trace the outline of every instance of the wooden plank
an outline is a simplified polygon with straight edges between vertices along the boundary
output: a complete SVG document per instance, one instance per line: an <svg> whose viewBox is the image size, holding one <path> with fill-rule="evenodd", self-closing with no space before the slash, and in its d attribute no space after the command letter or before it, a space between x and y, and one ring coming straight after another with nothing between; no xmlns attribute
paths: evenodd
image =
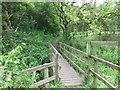
<svg viewBox="0 0 120 90"><path fill-rule="evenodd" d="M58 68L59 70L58 65L58 54L56 54L55 63L55 84L58 84L59 77L58 72Z"/></svg>
<svg viewBox="0 0 120 90"><path fill-rule="evenodd" d="M99 62L103 63L115 69L120 71L120 66L117 65L112 63L105 60L92 55L90 55L90 58L94 58L93 59L98 61Z"/></svg>
<svg viewBox="0 0 120 90"><path fill-rule="evenodd" d="M60 63L61 69L59 71L59 75L61 79L61 83L62 81L63 85L68 86L73 86L76 85L74 86L79 85L83 85L84 81L78 74L76 71L75 73L75 71L68 63L64 58L60 58L59 61L59 65Z"/></svg>
<svg viewBox="0 0 120 90"><path fill-rule="evenodd" d="M29 72L30 73L35 71L44 69L50 67L54 66L54 62L49 62L51 63L46 63L42 65L38 66L28 69L27 69L23 71L22 72L22 73L27 72Z"/></svg>
<svg viewBox="0 0 120 90"><path fill-rule="evenodd" d="M47 67L45 70L44 68L44 79L48 78L49 76L49 72ZM45 86L45 88L48 88L49 87L49 83L46 83Z"/></svg>
<svg viewBox="0 0 120 90"><path fill-rule="evenodd" d="M63 52L61 52L73 65L83 74L86 76L86 73L77 65L68 57L67 58L67 54L66 56Z"/></svg>
<svg viewBox="0 0 120 90"><path fill-rule="evenodd" d="M48 78L35 83L31 85L32 87L33 88L43 85L50 82L55 79L55 76L52 76Z"/></svg>
<svg viewBox="0 0 120 90"><path fill-rule="evenodd" d="M116 90L116 87L111 84L105 79L102 77L97 73L92 70L90 70L93 74L97 76L99 80L100 80L109 87L112 88L114 88Z"/></svg>
<svg viewBox="0 0 120 90"><path fill-rule="evenodd" d="M76 86L80 85L80 83L62 83L66 86ZM81 82L81 84L82 84L82 83Z"/></svg>
<svg viewBox="0 0 120 90"><path fill-rule="evenodd" d="M116 41L90 41L90 43L94 44L98 44L107 45L120 46L120 42Z"/></svg>

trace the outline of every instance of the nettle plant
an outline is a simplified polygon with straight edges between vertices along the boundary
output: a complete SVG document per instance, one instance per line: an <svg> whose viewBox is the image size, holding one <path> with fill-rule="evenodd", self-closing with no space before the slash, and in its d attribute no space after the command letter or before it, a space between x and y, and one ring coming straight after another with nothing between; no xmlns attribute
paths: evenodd
<svg viewBox="0 0 120 90"><path fill-rule="evenodd" d="M23 62L17 57L20 53L20 52L22 49L22 47L21 46L17 46L17 47L8 53L8 55L2 55L0 58L0 63L4 66L3 71L4 72L2 76L3 76L1 81L0 84L1 86L0 87L3 88L9 88L7 87L14 88L12 87L17 88L23 87L21 88L25 87L23 88L27 87L31 87L30 86L32 82L30 75L31 77L31 75L26 72L27 73L21 73L22 69L26 67L23 66L25 66Z"/></svg>

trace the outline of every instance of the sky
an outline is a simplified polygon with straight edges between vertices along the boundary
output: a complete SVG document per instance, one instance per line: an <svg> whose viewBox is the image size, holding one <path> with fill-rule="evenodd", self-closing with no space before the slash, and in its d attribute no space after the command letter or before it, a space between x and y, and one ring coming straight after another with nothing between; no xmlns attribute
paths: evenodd
<svg viewBox="0 0 120 90"><path fill-rule="evenodd" d="M77 2L73 4L75 5L73 6L81 6L83 1L83 0L72 0L73 1ZM96 2L97 6L98 6L106 1L109 1L107 0L96 0ZM91 0L84 0L85 2L85 3L89 3ZM92 0L93 1L95 0ZM110 0L110 1L111 1L112 0Z"/></svg>
<svg viewBox="0 0 120 90"><path fill-rule="evenodd" d="M89 3L91 0L70 0L73 2L74 1L77 3L74 3L74 6L82 6L83 1L86 3ZM96 1L96 5L99 6L99 5L105 3L103 2L112 1L114 2L115 1L120 1L118 0L96 0ZM92 0L94 3L95 0Z"/></svg>

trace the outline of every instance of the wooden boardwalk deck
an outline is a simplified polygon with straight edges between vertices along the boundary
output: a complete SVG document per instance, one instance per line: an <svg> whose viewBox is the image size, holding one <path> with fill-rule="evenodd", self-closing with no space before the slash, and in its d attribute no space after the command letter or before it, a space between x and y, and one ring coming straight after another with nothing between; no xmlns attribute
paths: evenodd
<svg viewBox="0 0 120 90"><path fill-rule="evenodd" d="M83 85L84 83L84 81L78 74L69 64L65 59L61 57L61 59L60 57L58 61L59 63L60 68L59 72L59 76L63 85L68 86L72 86Z"/></svg>

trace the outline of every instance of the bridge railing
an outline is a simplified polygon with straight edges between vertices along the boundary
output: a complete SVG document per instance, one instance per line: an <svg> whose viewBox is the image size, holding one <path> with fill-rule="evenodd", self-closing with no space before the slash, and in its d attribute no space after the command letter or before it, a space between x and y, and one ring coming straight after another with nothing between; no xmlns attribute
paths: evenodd
<svg viewBox="0 0 120 90"><path fill-rule="evenodd" d="M88 31L90 32L82 32L74 33L73 31L72 35L73 33L73 38L78 38L88 36L98 35L102 35L105 34L103 35L108 34L106 35L110 34L117 35L119 34L119 31L108 31L96 32Z"/></svg>
<svg viewBox="0 0 120 90"><path fill-rule="evenodd" d="M112 45L119 46L120 44L119 42L115 42L114 40L114 42L110 41L90 41L92 42L88 42L86 46L86 52L84 52L68 45L64 43L60 42L59 43L60 52L76 67L79 71L85 75L85 76L86 81L88 81L90 77L89 76L90 72L92 73L94 77L93 82L93 88L96 88L97 86L97 79L98 79L104 83L106 85L111 88L117 89L115 88L118 88L114 86L110 83L104 78L98 74L98 63L102 63L110 67L119 71L120 71L120 66L117 65L107 61L103 59L97 57L90 54L90 50L91 44L97 44ZM81 62L81 64L85 66L85 70L82 70L78 65L74 63L72 59L74 58L80 62ZM77 51L75 52L82 54L85 58L86 56L86 61L84 61L77 57L73 52L73 51ZM90 58L91 58L95 61L94 66L94 70L90 69ZM70 59L66 54L66 53L72 56L71 57ZM68 48L69 50L66 49Z"/></svg>
<svg viewBox="0 0 120 90"><path fill-rule="evenodd" d="M58 82L59 77L58 76L58 57L61 56L59 53L52 44L49 44L50 55L51 59L50 61L52 61L50 63L46 63L42 65L38 66L28 69L27 69L21 72L23 73L28 72L29 73L33 73L33 78L32 76L33 84L31 86L32 88L37 87L42 85L46 85L45 86L47 89L49 87L49 83L54 80L56 85ZM34 80L36 76L36 72L39 70L40 72L40 70L44 70L44 79L34 83ZM49 68L52 67L53 75L49 77Z"/></svg>

